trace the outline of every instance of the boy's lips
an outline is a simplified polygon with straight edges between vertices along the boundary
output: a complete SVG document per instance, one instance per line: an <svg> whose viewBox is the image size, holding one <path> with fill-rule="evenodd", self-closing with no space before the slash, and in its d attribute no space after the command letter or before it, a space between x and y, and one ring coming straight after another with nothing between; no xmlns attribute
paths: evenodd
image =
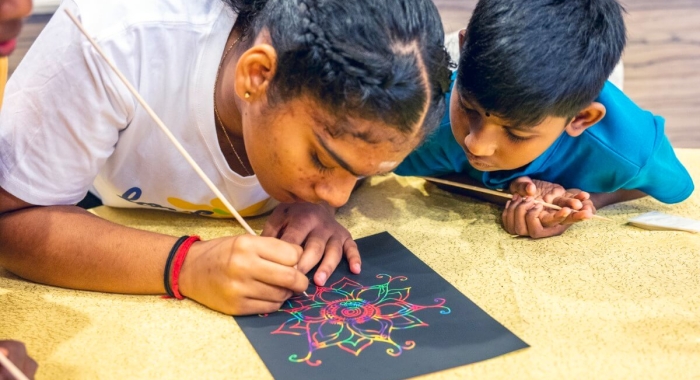
<svg viewBox="0 0 700 380"><path fill-rule="evenodd" d="M11 54L14 50L16 46L16 39L12 39L2 42L0 42L0 56L7 56Z"/></svg>
<svg viewBox="0 0 700 380"><path fill-rule="evenodd" d="M493 165L486 161L474 155L470 152L467 151L466 153L468 161L469 161L470 165L476 169L482 170L493 168Z"/></svg>

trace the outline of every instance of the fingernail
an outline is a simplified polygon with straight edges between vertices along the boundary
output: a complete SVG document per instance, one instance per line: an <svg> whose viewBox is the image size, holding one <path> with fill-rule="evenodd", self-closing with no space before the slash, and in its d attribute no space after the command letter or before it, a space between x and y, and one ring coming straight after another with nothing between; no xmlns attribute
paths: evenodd
<svg viewBox="0 0 700 380"><path fill-rule="evenodd" d="M327 277L326 273L322 272L318 272L316 276L317 282L319 285L324 285L327 279Z"/></svg>
<svg viewBox="0 0 700 380"><path fill-rule="evenodd" d="M356 274L359 274L361 270L361 265L358 263L357 263L352 266L352 272Z"/></svg>

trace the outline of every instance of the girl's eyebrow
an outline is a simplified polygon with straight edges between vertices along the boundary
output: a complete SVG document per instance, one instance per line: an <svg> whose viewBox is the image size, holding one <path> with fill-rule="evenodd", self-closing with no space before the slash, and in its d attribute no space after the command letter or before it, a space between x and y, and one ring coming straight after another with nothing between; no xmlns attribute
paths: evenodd
<svg viewBox="0 0 700 380"><path fill-rule="evenodd" d="M314 135L318 143L338 164L340 166L354 176L359 177L363 176L362 174L358 174L358 172L351 168L349 164L335 152L326 145L324 141L318 133L314 132Z"/></svg>

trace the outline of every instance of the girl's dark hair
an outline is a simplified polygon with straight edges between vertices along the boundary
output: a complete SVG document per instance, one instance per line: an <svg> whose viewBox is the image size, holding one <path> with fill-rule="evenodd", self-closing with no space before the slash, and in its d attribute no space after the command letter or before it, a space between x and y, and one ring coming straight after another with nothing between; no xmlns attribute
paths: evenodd
<svg viewBox="0 0 700 380"><path fill-rule="evenodd" d="M270 95L272 101L281 101L304 95L317 99L331 114L342 119L348 117L383 122L406 134L413 132L428 102L428 113L422 125L423 136L437 126L445 110L445 95L450 83L449 56L444 47L443 29L438 12L431 0L223 0L239 14L237 24L243 27L245 36L257 35L262 29L267 29L278 55L277 72L271 83ZM335 131L343 134L353 131Z"/></svg>
<svg viewBox="0 0 700 380"><path fill-rule="evenodd" d="M515 124L534 126L549 116L572 118L597 97L620 58L626 42L626 36L622 6L614 0L480 0L470 20L459 63L457 89L460 94L475 102L485 110Z"/></svg>

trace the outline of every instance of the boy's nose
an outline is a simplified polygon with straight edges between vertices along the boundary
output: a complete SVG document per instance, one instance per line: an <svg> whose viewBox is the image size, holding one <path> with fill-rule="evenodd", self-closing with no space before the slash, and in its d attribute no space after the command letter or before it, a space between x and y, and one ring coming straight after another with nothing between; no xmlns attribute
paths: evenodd
<svg viewBox="0 0 700 380"><path fill-rule="evenodd" d="M470 153L476 156L486 157L494 154L496 150L496 140L483 128L476 131L472 131L465 137L464 141L465 145Z"/></svg>
<svg viewBox="0 0 700 380"><path fill-rule="evenodd" d="M337 208L343 206L349 199L351 193L357 181L357 178L351 175L344 175L341 177L337 176L319 181L315 186L314 190L319 199L323 200L333 207Z"/></svg>

